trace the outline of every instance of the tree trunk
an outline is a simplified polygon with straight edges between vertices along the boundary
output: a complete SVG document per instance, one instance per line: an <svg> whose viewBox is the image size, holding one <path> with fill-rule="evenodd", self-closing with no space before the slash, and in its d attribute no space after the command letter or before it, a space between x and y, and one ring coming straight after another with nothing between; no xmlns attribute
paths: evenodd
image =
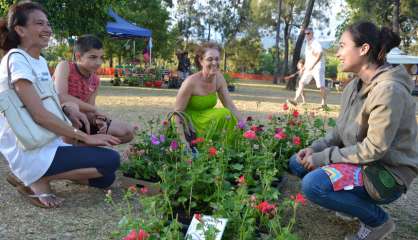
<svg viewBox="0 0 418 240"><path fill-rule="evenodd" d="M315 1L316 0L309 0L306 11L305 15L299 35L295 45L295 47L292 60L292 65L291 72L296 72L297 68L297 63L299 60L302 46L304 39L304 29L308 27L312 13ZM288 89L291 89L290 86L287 86ZM289 85L290 80L287 84Z"/></svg>
<svg viewBox="0 0 418 240"><path fill-rule="evenodd" d="M284 37L284 45L285 43L284 49L283 70L281 76L289 74L288 73L288 67L289 43L290 28L290 24L289 20L285 20ZM281 79L283 79L282 76Z"/></svg>
<svg viewBox="0 0 418 240"><path fill-rule="evenodd" d="M109 61L109 66L112 67L113 67L113 52L114 51L110 50L109 57L110 58Z"/></svg>
<svg viewBox="0 0 418 240"><path fill-rule="evenodd" d="M393 14L392 24L392 28L393 32L394 32L399 35L400 33L400 25L399 21L400 9L400 0L394 0Z"/></svg>
<svg viewBox="0 0 418 240"><path fill-rule="evenodd" d="M209 43L211 36L211 24L209 24L208 28L209 26L208 32L208 36L207 40Z"/></svg>
<svg viewBox="0 0 418 240"><path fill-rule="evenodd" d="M227 57L226 48L224 48L224 68L223 66L224 72L226 72L227 68Z"/></svg>
<svg viewBox="0 0 418 240"><path fill-rule="evenodd" d="M276 31L276 49L275 68L275 72L273 80L273 84L277 84L278 82L280 71L280 45L279 47L280 39L280 25L281 19L280 21L281 16L281 12L282 0L278 0L278 17Z"/></svg>

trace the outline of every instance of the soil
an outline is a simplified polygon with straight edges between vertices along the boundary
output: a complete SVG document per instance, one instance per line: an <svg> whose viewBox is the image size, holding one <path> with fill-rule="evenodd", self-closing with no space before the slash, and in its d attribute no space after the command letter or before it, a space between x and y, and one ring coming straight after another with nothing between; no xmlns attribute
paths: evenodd
<svg viewBox="0 0 418 240"><path fill-rule="evenodd" d="M75 184L68 181L61 181L53 183L53 190L60 196L66 199L62 207L55 209L42 209L32 206L5 181L8 170L7 162L0 159L0 239L18 240L23 239L58 239L62 240L79 239L112 239L111 232L117 229L117 225L121 217L117 211L104 201L105 191ZM97 103L100 108L112 116L140 125L139 116L148 119L165 114L173 108L177 89L161 89L126 87L114 87L104 84L97 99ZM238 108L246 115L251 115L260 118L266 118L268 114L273 114L281 111L281 106L287 98L293 96L294 92L285 90L283 86L260 82L243 81L236 84L236 91L231 95ZM344 234L355 232L358 222L344 222L335 217L335 213L326 211L313 204L309 203L299 208L295 230L301 239L309 239L316 240L323 239L332 240L343 239ZM395 232L387 239L398 240L407 240L418 239L418 179L413 182L408 193L395 202L384 207L391 215L397 224ZM309 88L306 93L308 104L301 107L320 115L325 113L316 109L319 107L319 92ZM300 181L293 176L289 176L284 192L286 196L300 191ZM338 112L338 106L340 94L332 91L329 97L330 115L336 116ZM111 188L116 206L124 206L122 198L122 189L118 180ZM123 145L116 148L122 153L128 145Z"/></svg>

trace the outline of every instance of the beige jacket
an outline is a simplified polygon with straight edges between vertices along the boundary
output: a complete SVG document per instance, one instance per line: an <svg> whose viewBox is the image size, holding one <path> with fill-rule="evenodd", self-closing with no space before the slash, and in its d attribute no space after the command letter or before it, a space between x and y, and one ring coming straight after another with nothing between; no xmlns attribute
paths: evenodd
<svg viewBox="0 0 418 240"><path fill-rule="evenodd" d="M387 170L393 174L399 183L407 187L418 174L418 155L416 139L417 133L416 108L415 99L411 95L413 84L410 77L403 66L383 65L367 85L359 79L354 79L346 86L342 95L341 108L336 127L329 131L326 136L313 142L311 146L314 151L312 158L314 166L320 166L339 162L358 164L362 165L377 161L381 161Z"/></svg>

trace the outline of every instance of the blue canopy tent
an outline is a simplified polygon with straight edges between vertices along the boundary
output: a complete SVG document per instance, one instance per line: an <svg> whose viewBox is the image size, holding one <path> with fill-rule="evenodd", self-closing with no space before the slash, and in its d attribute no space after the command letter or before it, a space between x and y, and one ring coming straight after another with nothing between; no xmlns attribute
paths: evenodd
<svg viewBox="0 0 418 240"><path fill-rule="evenodd" d="M124 39L141 38L147 38L149 39L148 43L148 47L150 51L150 61L151 63L152 49L152 31L148 29L137 26L134 24L129 22L118 15L110 8L108 13L116 22L107 22L106 29L107 33L113 37L118 38ZM134 43L134 55L135 53L135 41Z"/></svg>

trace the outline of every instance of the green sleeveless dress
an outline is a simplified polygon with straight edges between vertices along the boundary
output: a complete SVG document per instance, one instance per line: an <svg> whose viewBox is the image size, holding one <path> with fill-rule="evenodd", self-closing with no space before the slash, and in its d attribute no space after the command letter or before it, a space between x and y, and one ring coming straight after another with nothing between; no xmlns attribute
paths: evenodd
<svg viewBox="0 0 418 240"><path fill-rule="evenodd" d="M213 108L216 106L218 98L216 92L214 92L204 96L191 96L185 111L190 117L195 128L197 133L197 137L203 137L209 139L217 140L216 138L223 135L221 131L226 131L227 136L232 132L237 123L236 118L232 114L229 109L225 108Z"/></svg>

